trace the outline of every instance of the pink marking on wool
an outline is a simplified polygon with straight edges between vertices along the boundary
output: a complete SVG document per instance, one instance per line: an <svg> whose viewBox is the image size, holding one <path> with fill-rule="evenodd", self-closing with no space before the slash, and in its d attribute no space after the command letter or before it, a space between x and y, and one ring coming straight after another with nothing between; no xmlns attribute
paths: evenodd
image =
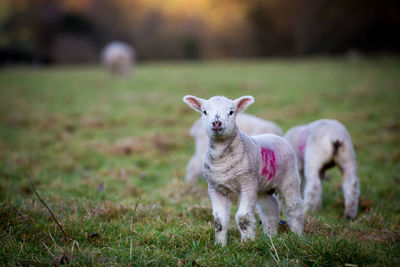
<svg viewBox="0 0 400 267"><path fill-rule="evenodd" d="M276 157L274 151L270 149L267 149L263 147L261 147L261 154L263 161L264 165L262 169L262 174L263 176L267 176L267 180L270 180L275 176L276 172L276 165L277 165L276 161Z"/></svg>
<svg viewBox="0 0 400 267"><path fill-rule="evenodd" d="M304 158L304 151L306 146L307 140L307 128L305 128L300 134L298 142L298 150L301 158Z"/></svg>
<svg viewBox="0 0 400 267"><path fill-rule="evenodd" d="M270 165L272 169L270 174L268 178L268 180L272 179L275 175L276 171L276 159L274 151L270 150L267 151L270 153L271 157L270 158Z"/></svg>
<svg viewBox="0 0 400 267"><path fill-rule="evenodd" d="M261 147L261 152L262 158L264 162L264 165L262 169L262 175L268 175L268 155L267 150L263 147Z"/></svg>

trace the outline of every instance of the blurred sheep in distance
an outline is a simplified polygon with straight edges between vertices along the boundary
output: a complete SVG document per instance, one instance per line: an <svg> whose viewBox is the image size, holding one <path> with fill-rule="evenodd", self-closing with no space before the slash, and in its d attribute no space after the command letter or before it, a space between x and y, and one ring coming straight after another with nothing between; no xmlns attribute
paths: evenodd
<svg viewBox="0 0 400 267"><path fill-rule="evenodd" d="M114 41L107 44L103 50L101 54L101 61L109 70L113 75L128 76L131 72L134 66L135 60L135 52L134 48L130 45L126 43L118 41Z"/></svg>

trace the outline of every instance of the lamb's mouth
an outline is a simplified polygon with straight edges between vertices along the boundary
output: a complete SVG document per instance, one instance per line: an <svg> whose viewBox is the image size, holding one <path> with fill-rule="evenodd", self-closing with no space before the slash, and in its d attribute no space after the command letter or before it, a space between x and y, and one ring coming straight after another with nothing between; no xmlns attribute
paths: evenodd
<svg viewBox="0 0 400 267"><path fill-rule="evenodd" d="M213 127L212 129L213 133L217 134L221 134L224 130L224 128L222 127Z"/></svg>

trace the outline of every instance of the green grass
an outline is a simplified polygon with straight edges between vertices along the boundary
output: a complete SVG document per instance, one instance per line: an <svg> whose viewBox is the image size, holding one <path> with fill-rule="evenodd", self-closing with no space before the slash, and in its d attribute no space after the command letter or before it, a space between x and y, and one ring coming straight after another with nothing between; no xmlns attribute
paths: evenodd
<svg viewBox="0 0 400 267"><path fill-rule="evenodd" d="M256 100L247 112L279 123L284 130L324 117L337 119L345 124L352 136L356 149L362 192L359 213L355 222L343 219L343 203L340 174L337 170L330 171L331 179L324 182L323 206L320 211L306 217L305 231L302 237L295 236L285 227L280 227L280 234L272 240L279 257L279 265L386 265L399 266L400 260L400 57L387 57L362 58L359 62L349 62L343 58L314 58L290 60L240 61L189 63L149 63L139 65L132 77L121 79L111 77L99 67L7 68L0 71L0 265L43 265L69 263L73 265L199 265L203 266L252 265L256 266L275 265L274 252L269 238L263 235L259 224L255 242L240 243L240 234L232 218L227 247L214 246L214 234L210 202L204 181L200 181L197 187L191 188L183 183L185 166L194 150L193 142L188 133L191 123L200 116L181 102L185 93L207 98L216 94L234 98L244 95L254 95ZM31 190L27 175L32 177L37 191L54 212L70 238L66 241L46 210ZM130 249L130 227L136 201L142 196L136 212L131 254Z"/></svg>

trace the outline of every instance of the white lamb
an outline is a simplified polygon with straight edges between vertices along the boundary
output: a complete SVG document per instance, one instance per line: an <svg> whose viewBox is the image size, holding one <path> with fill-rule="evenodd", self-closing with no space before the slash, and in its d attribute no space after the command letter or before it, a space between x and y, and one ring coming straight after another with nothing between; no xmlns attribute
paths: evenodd
<svg viewBox="0 0 400 267"><path fill-rule="evenodd" d="M201 174L201 171L205 156L207 147L208 139L207 133L206 133L200 119L198 119L193 125L190 130L190 135L194 138L195 142L195 153L187 165L185 179L187 183L196 183ZM239 114L236 118L236 123L239 128L243 132L248 135L253 135L269 133L274 134L281 136L283 135L282 129L276 124L270 121L264 120L252 115L246 114Z"/></svg>
<svg viewBox="0 0 400 267"><path fill-rule="evenodd" d="M237 126L235 121L237 113L244 111L248 106L254 102L254 98L250 96L245 96L233 101L222 96L216 96L206 100L192 96L186 96L182 99L191 107L202 114L202 123L209 137L206 155L202 170L202 176L207 180L209 195L212 203L215 226L216 243L226 246L227 240L227 231L229 223L229 213L232 200L227 196L231 193L238 193L240 202L236 217L236 221L239 227L242 241L255 239L255 224L254 211L257 207L263 226L264 232L272 235L276 234L280 217L278 201L272 193L277 193L281 199L291 230L300 235L303 230L304 216L303 205L300 192L300 180L296 162L296 155L288 142L281 137L271 134L267 134L250 137L240 131Z"/></svg>
<svg viewBox="0 0 400 267"><path fill-rule="evenodd" d="M340 168L343 178L342 188L344 193L345 207L345 218L352 219L356 217L358 206L358 201L360 193L359 180L356 174L356 163L355 154L351 138L345 127L339 121L327 119L321 119L313 122L307 125L297 126L290 129L284 137L289 141L296 153L298 161L298 165L303 185L305 180L305 188L304 192L305 210L315 211L321 206L322 202L321 197L322 191L322 187L321 183L325 175L326 170L336 165Z"/></svg>
<svg viewBox="0 0 400 267"><path fill-rule="evenodd" d="M112 74L123 75L128 75L133 67L134 62L135 58L135 52L132 46L123 42L115 41L108 44L103 50L101 56L101 60L103 64L105 64Z"/></svg>

